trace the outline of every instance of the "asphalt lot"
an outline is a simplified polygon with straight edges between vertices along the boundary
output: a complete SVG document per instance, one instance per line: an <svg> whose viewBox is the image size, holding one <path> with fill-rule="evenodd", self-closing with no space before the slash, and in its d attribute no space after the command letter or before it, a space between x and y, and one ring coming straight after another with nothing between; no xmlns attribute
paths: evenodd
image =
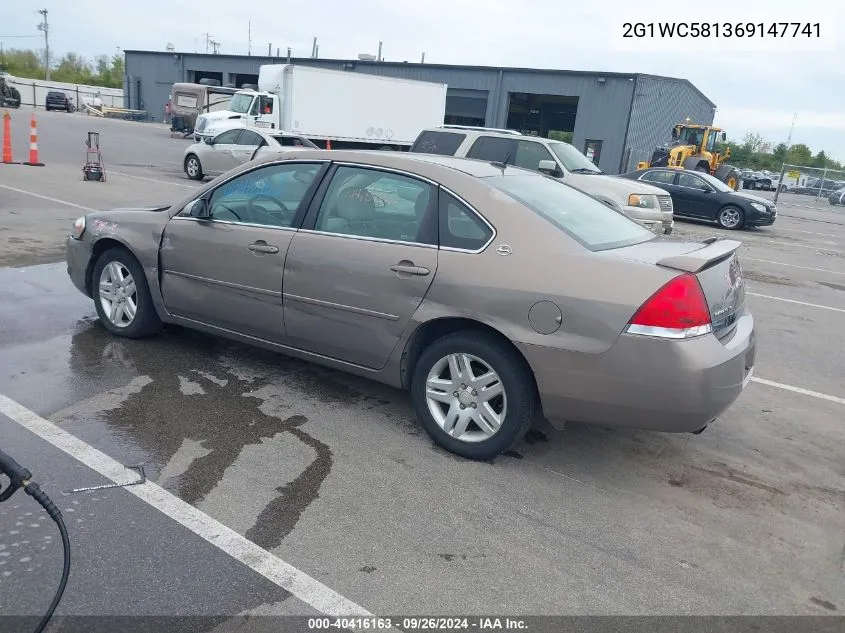
<svg viewBox="0 0 845 633"><path fill-rule="evenodd" d="M845 352L845 214L781 195L776 226L730 234L744 242L741 255L759 335L756 379L727 414L701 435L675 435L542 423L514 452L491 463L468 463L434 447L416 423L406 394L315 366L176 328L146 341L115 340L94 321L94 306L69 283L62 261L64 236L84 209L167 202L194 186L179 170L185 140L171 139L164 126L38 112L42 168L0 164L0 389L1 446L35 474L35 478L65 513L74 550L74 568L59 614L235 615L241 613L318 614L320 605L342 605L376 614L755 615L841 615L845 609ZM0 509L0 615L40 615L53 595L61 567L57 533L29 498L19 493ZM61 490L106 483L105 471L132 480L112 463L144 464L151 484L68 495ZM105 184L81 181L86 131L99 131L109 178ZM710 225L677 223L679 234L702 237L727 233ZM16 160L21 160L29 114L15 111ZM27 428L59 428L51 444ZM65 452L76 446L87 465Z"/></svg>

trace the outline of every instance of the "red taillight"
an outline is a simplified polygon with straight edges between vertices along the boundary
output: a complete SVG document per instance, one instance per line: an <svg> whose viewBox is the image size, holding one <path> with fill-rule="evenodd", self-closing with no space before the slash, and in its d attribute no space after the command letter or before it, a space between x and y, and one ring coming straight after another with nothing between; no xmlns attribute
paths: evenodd
<svg viewBox="0 0 845 633"><path fill-rule="evenodd" d="M700 283L695 275L686 273L672 279L647 300L633 316L627 329L628 333L668 338L688 338L709 333L712 329L710 311Z"/></svg>

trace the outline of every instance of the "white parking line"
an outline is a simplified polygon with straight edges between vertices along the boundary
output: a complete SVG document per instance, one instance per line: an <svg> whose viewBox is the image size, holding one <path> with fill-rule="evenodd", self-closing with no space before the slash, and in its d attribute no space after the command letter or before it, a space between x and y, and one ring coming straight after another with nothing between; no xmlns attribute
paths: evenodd
<svg viewBox="0 0 845 633"><path fill-rule="evenodd" d="M772 387L781 389L833 402L845 405L845 398L842 398L821 393L801 388L756 377L752 377L751 382L754 382Z"/></svg>
<svg viewBox="0 0 845 633"><path fill-rule="evenodd" d="M0 188L31 196L52 202L76 208L88 212L94 212L95 209L90 208L70 202L36 193L5 185L0 184Z"/></svg>
<svg viewBox="0 0 845 633"><path fill-rule="evenodd" d="M754 296L768 299L802 305L804 306L828 310L845 313L845 309L810 303L802 301L789 299L751 292L745 293L750 296Z"/></svg>
<svg viewBox="0 0 845 633"><path fill-rule="evenodd" d="M750 261L766 263L788 267L815 271L841 275L845 275L845 272L813 267L802 266L769 260L752 258L746 257L742 257L742 261Z"/></svg>
<svg viewBox="0 0 845 633"><path fill-rule="evenodd" d="M155 484L148 481L140 485L123 488L162 513L312 607L324 614L337 617L354 616L372 616L369 612L298 569L255 544L241 535ZM115 483L127 480L133 474L120 463L71 434L7 397L0 395L0 412L30 431Z"/></svg>
<svg viewBox="0 0 845 633"><path fill-rule="evenodd" d="M822 236L827 237L838 237L827 233L822 233L810 231L793 229L790 229L782 227L777 227L776 230L780 231L793 232L807 234Z"/></svg>
<svg viewBox="0 0 845 633"><path fill-rule="evenodd" d="M145 177L127 174L122 172L118 172L110 169L107 174L121 176L133 179L157 183L174 186L185 188L189 188L196 189L198 186L186 184Z"/></svg>
<svg viewBox="0 0 845 633"><path fill-rule="evenodd" d="M811 249L819 251L825 251L840 254L845 254L845 251L835 249L821 246L817 246L802 244L797 244L772 240L760 239L756 239L752 240L746 240L745 243L768 244L772 244Z"/></svg>

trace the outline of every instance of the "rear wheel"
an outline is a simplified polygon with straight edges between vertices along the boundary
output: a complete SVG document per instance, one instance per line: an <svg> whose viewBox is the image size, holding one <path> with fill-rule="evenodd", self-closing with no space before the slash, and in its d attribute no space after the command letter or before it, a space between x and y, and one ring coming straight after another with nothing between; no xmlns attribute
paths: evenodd
<svg viewBox="0 0 845 633"><path fill-rule="evenodd" d="M191 154L186 157L184 164L184 171L189 178L195 180L202 180L204 176L199 158L195 154Z"/></svg>
<svg viewBox="0 0 845 633"><path fill-rule="evenodd" d="M539 411L537 391L530 370L522 357L510 346L487 333L468 330L449 334L436 340L423 351L414 370L411 386L412 399L416 413L428 433L437 444L454 453L470 459L484 460L492 458L507 450L523 438Z"/></svg>
<svg viewBox="0 0 845 633"><path fill-rule="evenodd" d="M729 205L722 208L719 212L717 219L718 224L723 228L730 230L733 230L741 227L744 223L744 212L739 208L733 205Z"/></svg>
<svg viewBox="0 0 845 633"><path fill-rule="evenodd" d="M119 336L129 338L140 338L155 333L162 325L154 307L142 267L129 251L121 247L114 247L103 252L97 260L93 271L92 282L92 293L99 319L106 329Z"/></svg>

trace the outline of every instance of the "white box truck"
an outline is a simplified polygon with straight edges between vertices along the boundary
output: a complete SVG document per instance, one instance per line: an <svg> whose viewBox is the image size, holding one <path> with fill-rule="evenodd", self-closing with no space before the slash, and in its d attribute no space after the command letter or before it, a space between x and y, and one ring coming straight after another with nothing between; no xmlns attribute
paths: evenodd
<svg viewBox="0 0 845 633"><path fill-rule="evenodd" d="M226 109L200 115L195 126L195 136L198 141L236 125L264 127L304 136L323 149L329 144L332 149L373 149L408 150L422 129L444 124L447 84L402 79L349 71L339 71L300 65L262 65L259 72L258 90L240 90L233 95Z"/></svg>

